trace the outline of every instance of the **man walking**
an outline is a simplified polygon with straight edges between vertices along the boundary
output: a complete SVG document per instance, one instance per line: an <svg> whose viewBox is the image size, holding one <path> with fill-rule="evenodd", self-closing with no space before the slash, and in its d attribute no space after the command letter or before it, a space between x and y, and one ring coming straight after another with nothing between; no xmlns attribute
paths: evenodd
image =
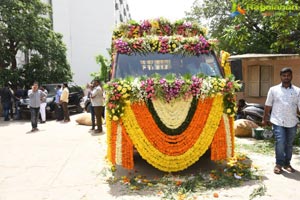
<svg viewBox="0 0 300 200"><path fill-rule="evenodd" d="M46 97L47 95L42 91L38 89L39 87L38 82L34 82L31 90L28 91L29 102L31 115L31 122L32 128L31 132L39 131L38 130L37 125L38 121L40 108L41 100L41 99Z"/></svg>
<svg viewBox="0 0 300 200"><path fill-rule="evenodd" d="M293 147L293 143L296 133L297 125L298 121L297 114L297 108L300 108L300 88L297 87L291 84L292 78L292 72L291 68L286 68L281 69L280 73L281 83L270 88L268 92L267 98L265 104L265 110L263 118L262 125L270 125L272 124L275 137L275 152L276 164L274 170L274 174L281 174L284 169L292 174L295 170L290 163L292 157Z"/></svg>

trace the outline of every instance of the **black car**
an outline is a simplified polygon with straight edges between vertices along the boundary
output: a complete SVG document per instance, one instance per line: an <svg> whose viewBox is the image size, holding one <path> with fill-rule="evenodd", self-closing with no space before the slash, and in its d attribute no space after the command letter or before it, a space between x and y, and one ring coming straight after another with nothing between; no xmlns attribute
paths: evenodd
<svg viewBox="0 0 300 200"><path fill-rule="evenodd" d="M83 108L81 107L81 103L83 99L84 93L81 87L75 84L71 83L69 85L68 83L69 93L69 100L68 105L69 111L74 111L79 113L83 112ZM47 116L54 117L55 101L56 92L56 88L58 84L43 84L48 92L47 98L46 102L47 102L46 110ZM21 115L25 113L28 113L29 109L29 97L21 99L20 108Z"/></svg>

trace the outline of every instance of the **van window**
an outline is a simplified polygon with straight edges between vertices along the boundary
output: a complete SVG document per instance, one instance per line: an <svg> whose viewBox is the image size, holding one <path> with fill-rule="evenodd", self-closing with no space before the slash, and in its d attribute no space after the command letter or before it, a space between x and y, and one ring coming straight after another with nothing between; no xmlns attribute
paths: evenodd
<svg viewBox="0 0 300 200"><path fill-rule="evenodd" d="M194 55L167 54L156 53L148 53L144 55L140 54L129 55L125 54L118 54L116 59L115 68L113 78L124 78L128 76L133 76L135 77L145 75L150 76L156 73L160 74L161 76L165 76L166 74L173 73L177 75L192 74L190 75L203 74L209 76L222 76L219 65L216 58L214 54L202 54L198 56Z"/></svg>

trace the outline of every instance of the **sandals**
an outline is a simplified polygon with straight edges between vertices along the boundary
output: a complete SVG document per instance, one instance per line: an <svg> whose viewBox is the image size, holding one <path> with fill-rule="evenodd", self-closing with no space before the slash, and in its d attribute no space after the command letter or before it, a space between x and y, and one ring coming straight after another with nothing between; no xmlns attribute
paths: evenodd
<svg viewBox="0 0 300 200"><path fill-rule="evenodd" d="M290 165L282 167L287 171L291 173L295 172L295 169Z"/></svg>
<svg viewBox="0 0 300 200"><path fill-rule="evenodd" d="M281 166L280 165L276 165L274 168L274 173L277 174L281 174L283 171Z"/></svg>

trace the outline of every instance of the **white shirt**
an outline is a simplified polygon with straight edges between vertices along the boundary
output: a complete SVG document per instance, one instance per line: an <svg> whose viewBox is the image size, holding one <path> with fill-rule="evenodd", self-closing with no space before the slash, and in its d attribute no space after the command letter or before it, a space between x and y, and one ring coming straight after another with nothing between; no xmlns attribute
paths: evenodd
<svg viewBox="0 0 300 200"><path fill-rule="evenodd" d="M300 88L297 87L293 85L291 85L291 87L286 88L281 85L283 84L279 84L275 86L274 86L269 89L265 105L267 106L271 106L272 108L270 120L270 122L278 126L287 127L293 127L298 123L297 112L297 108L300 108Z"/></svg>
<svg viewBox="0 0 300 200"><path fill-rule="evenodd" d="M104 106L104 101L102 88L99 86L98 86L94 88L91 94L91 98L92 96L91 100L92 106Z"/></svg>

